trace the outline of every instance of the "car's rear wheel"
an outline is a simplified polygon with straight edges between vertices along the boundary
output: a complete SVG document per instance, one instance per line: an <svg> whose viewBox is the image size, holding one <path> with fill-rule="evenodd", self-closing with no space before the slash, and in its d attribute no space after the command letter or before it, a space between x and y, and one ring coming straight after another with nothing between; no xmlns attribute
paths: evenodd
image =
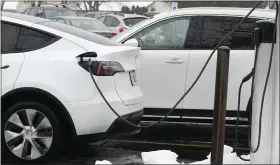
<svg viewBox="0 0 280 165"><path fill-rule="evenodd" d="M59 121L50 108L42 104L34 102L28 102L19 102L9 108L4 113L2 119L2 148L6 154L7 158L13 161L24 163L35 163L44 162L51 159L58 154L61 147L61 131Z"/></svg>

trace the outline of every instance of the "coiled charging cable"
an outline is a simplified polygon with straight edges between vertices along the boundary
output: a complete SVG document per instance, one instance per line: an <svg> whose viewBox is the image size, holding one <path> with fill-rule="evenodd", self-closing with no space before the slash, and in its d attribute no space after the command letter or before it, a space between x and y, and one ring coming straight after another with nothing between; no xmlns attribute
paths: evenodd
<svg viewBox="0 0 280 165"><path fill-rule="evenodd" d="M215 47L205 63L200 72L195 80L189 88L184 94L178 101L170 110L166 115L156 122L150 125L146 126L136 125L127 120L117 113L116 111L110 104L104 96L102 92L99 87L94 78L91 70L91 66L92 62L90 58L88 61L88 70L93 81L97 89L104 100L110 109L122 120L126 123L138 128L147 128L155 126L162 122L165 119L173 112L178 105L192 89L196 84L200 78L205 69L208 64L210 60L213 56L215 52L222 43L239 27L249 16L257 7L262 1L259 1L251 10L234 28L234 29L227 34Z"/></svg>

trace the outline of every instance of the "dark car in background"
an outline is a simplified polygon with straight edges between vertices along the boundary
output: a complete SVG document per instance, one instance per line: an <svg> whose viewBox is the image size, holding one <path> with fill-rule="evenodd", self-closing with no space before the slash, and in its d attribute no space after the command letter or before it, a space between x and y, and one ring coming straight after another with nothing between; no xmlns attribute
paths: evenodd
<svg viewBox="0 0 280 165"><path fill-rule="evenodd" d="M82 15L82 16L87 17L93 18L97 18L103 15L110 14L121 14L121 12L119 11L97 11L93 12L89 12Z"/></svg>
<svg viewBox="0 0 280 165"><path fill-rule="evenodd" d="M57 5L37 5L39 6L35 6L27 8L23 13L24 14L39 17L43 18L50 19L54 17L61 16L78 16L76 12L73 10L63 5L64 6L60 7Z"/></svg>
<svg viewBox="0 0 280 165"><path fill-rule="evenodd" d="M93 18L72 16L61 16L59 17L54 17L50 20L53 20L62 23L72 26L95 33L101 35L105 37L110 38L116 35L116 33L110 31L108 27L98 20Z"/></svg>

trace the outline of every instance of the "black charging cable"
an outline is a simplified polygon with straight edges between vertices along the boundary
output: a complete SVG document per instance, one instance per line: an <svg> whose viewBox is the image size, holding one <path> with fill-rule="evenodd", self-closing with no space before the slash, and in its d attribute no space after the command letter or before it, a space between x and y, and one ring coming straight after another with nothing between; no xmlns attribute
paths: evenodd
<svg viewBox="0 0 280 165"><path fill-rule="evenodd" d="M255 153L259 150L261 138L262 131L261 133L262 123L262 119L264 100L265 96L271 68L273 55L274 53L274 47L275 43L274 42L276 38L276 32L278 17L279 6L277 1L275 1L276 5L275 28L274 26L274 28L271 47L269 64L264 86L262 96L260 111L259 118L258 137L256 149L252 149L251 140L251 123L249 118L248 122L249 120L248 140L250 152ZM239 119L240 105L241 93L242 85L252 77L251 94L251 104L253 104L254 84L254 78L255 72L254 72L258 55L258 51L259 45L257 45L256 48L255 58L254 63L254 67L251 73L245 77L243 79L240 85L239 89L238 100L237 119L235 137L235 141L236 153L239 158L245 161L250 161L249 159L245 159L240 156L237 151L238 144L237 146L238 138L238 127Z"/></svg>
<svg viewBox="0 0 280 165"><path fill-rule="evenodd" d="M189 88L184 94L170 110L166 115L156 122L150 125L146 126L136 125L125 119L120 115L117 113L104 96L102 92L96 82L94 78L91 70L91 66L92 62L91 59L89 59L88 64L88 70L93 81L100 94L110 109L122 120L128 124L129 124L132 126L139 128L147 128L152 127L159 124L160 123L170 115L175 109L178 105L192 89L198 81L204 71L210 60L213 56L215 52L228 37L242 24L257 7L262 1L259 1L251 10L246 16L242 18L242 19L233 29L233 30L228 33L215 47L208 58L197 77L190 87Z"/></svg>

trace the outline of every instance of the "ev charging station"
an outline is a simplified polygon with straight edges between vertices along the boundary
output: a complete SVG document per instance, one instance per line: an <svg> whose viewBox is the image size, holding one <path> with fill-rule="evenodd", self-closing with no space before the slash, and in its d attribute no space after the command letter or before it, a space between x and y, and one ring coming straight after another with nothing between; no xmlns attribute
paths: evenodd
<svg viewBox="0 0 280 165"><path fill-rule="evenodd" d="M255 71L255 79L252 85L254 89L253 97L252 112L251 144L251 148L252 150L250 156L250 164L279 164L279 97L279 45L280 47L279 41L280 37L279 33L280 27L280 23L278 20L275 26L275 22L265 21L259 22L257 22L257 26L261 29L260 39L260 43L256 62ZM263 103L263 112L260 117L262 97L268 70L270 61L270 55L272 44L274 41L274 50L272 58L270 74L268 79L266 91ZM273 30L276 26L276 43L273 39ZM259 141L259 149L255 149L258 145L258 139ZM278 11L278 19L280 15ZM261 118L261 125L259 123Z"/></svg>

